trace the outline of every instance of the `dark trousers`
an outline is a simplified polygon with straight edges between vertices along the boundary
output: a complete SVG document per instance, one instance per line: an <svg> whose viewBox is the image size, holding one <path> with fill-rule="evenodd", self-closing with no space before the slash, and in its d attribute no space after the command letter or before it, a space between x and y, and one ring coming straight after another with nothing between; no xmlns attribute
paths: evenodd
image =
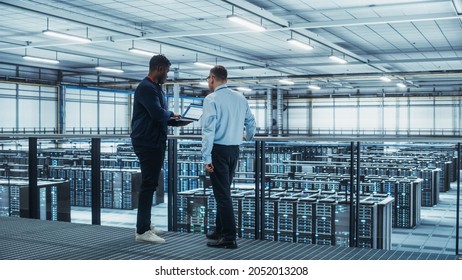
<svg viewBox="0 0 462 280"><path fill-rule="evenodd" d="M234 214L231 194L231 190L230 190L239 155L239 146L230 146L214 144L211 155L212 155L212 163L214 167L214 172L210 173L211 182L217 206L216 225L216 232L226 239L229 240L236 240L236 224Z"/></svg>
<svg viewBox="0 0 462 280"><path fill-rule="evenodd" d="M142 234L148 230L150 230L151 220L151 212L154 192L158 186L160 172L163 166L165 154L165 146L164 147L145 149L135 148L135 152L139 160L142 178L142 182L140 188L138 198L138 207L137 216L136 231L138 234Z"/></svg>

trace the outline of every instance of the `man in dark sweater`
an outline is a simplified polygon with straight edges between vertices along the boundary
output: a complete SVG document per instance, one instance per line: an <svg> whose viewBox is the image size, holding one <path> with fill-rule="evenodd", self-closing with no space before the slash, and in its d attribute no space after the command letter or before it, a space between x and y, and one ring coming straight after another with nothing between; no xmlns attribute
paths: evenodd
<svg viewBox="0 0 462 280"><path fill-rule="evenodd" d="M168 110L166 97L160 86L165 83L171 64L169 60L163 55L156 55L151 58L149 65L149 73L141 82L135 90L133 110L131 139L134 150L139 160L142 176L142 183L139 190L136 230L136 241L142 241L156 243L165 243L164 239L158 236L162 232L151 225L151 211L154 192L158 186L159 177L164 161L168 128L168 124L176 126L189 124L182 122L175 121L180 115Z"/></svg>

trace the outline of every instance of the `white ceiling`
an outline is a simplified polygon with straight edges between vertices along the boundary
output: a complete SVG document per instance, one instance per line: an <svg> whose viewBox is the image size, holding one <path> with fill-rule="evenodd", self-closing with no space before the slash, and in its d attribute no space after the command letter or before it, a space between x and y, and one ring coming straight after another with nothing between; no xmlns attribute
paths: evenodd
<svg viewBox="0 0 462 280"><path fill-rule="evenodd" d="M116 81L122 86L134 84L146 75L149 57L135 55L127 51L132 47L164 53L173 63L168 77L184 84L195 85L208 75L208 69L195 66L193 62L198 61L227 66L232 85L247 85L257 90L277 86L280 78L291 78L296 85L283 87L293 91L316 95L315 91L307 90L307 84L315 84L323 88L317 92L328 94L355 93L397 93L406 92L460 95L462 86L462 0L378 0L372 1L350 0L238 0L234 1L218 0L76 0L70 1L48 0L9 0L0 2L0 63L41 67L63 70L64 80L78 77L83 82L96 80L96 65L123 69L125 73L113 75L115 79L105 74L100 76L100 82ZM43 35L42 31L47 29L47 21L49 29L93 39L89 44L76 43ZM261 24L268 29L264 32L255 32L231 22L226 17L234 12L238 15ZM26 49L28 55L60 60L59 64L51 67L23 60ZM291 37L309 43L315 48L311 52L298 49L286 41ZM349 63L342 66L327 57L332 53L344 57ZM398 80L405 80L409 88L403 90L396 87ZM384 74L394 78L390 84L377 79Z"/></svg>

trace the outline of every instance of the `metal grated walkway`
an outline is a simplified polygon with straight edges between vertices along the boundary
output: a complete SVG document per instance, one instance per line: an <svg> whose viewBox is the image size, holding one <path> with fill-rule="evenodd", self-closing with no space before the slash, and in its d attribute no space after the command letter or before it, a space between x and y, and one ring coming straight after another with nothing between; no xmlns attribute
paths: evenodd
<svg viewBox="0 0 462 280"><path fill-rule="evenodd" d="M206 239L204 235L172 232L167 232L162 235L168 241L164 244L151 244L134 241L134 229L116 227L46 221L31 219L7 217L0 217L0 260L7 260L456 260L458 256L433 253L422 253L402 251L353 248L267 241L244 239L238 239L239 249L233 250L210 248L206 246Z"/></svg>

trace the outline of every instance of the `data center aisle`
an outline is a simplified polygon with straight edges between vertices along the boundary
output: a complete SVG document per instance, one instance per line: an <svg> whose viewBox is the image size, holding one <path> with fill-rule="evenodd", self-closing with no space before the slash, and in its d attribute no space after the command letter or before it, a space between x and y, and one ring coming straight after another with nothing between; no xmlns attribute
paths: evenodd
<svg viewBox="0 0 462 280"><path fill-rule="evenodd" d="M438 204L433 207L421 207L421 223L416 227L412 229L394 228L392 232L392 250L425 253L431 253L455 255L456 207L456 183L452 183L450 191L446 192L441 192L439 196L440 200ZM136 210L127 210L107 209L103 208L101 211L101 225L129 228L135 229L136 217ZM153 219L153 223L160 229L167 230L167 203L162 203L152 207ZM72 223L91 224L91 215L90 208L86 207L72 207L71 216ZM168 201L166 196L164 201Z"/></svg>
<svg viewBox="0 0 462 280"><path fill-rule="evenodd" d="M392 232L392 249L396 250L418 252L438 253L449 254L455 254L455 247L456 241L455 237L456 229L456 210L457 196L456 183L452 183L449 191L445 192L440 192L439 197L439 203L432 207L421 207L421 223L413 229L394 228Z"/></svg>
<svg viewBox="0 0 462 280"><path fill-rule="evenodd" d="M127 210L113 209L101 208L101 225L110 226L129 228L135 229L136 221L137 210ZM162 203L152 207L152 223L157 227L163 230L167 230L167 203ZM91 208L87 207L81 207L71 206L71 222L74 223L91 224Z"/></svg>

